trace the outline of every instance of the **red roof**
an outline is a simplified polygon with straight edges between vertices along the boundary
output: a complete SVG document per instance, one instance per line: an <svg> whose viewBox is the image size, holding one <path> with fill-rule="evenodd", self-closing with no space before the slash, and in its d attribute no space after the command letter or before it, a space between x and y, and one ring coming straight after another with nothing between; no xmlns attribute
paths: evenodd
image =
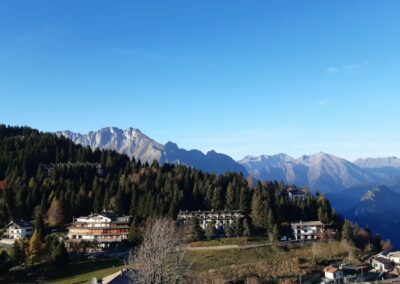
<svg viewBox="0 0 400 284"><path fill-rule="evenodd" d="M325 272L334 273L338 270L337 268L330 266L329 266L325 268Z"/></svg>

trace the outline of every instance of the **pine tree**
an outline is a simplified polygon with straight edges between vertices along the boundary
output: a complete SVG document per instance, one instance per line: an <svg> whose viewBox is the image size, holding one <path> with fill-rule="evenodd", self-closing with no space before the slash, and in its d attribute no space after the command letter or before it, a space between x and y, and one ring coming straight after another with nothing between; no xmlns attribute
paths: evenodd
<svg viewBox="0 0 400 284"><path fill-rule="evenodd" d="M0 275L2 275L8 273L11 267L12 267L12 263L11 262L10 257L7 252L3 250L3 251L0 252Z"/></svg>
<svg viewBox="0 0 400 284"><path fill-rule="evenodd" d="M272 231L273 228L276 224L273 213L271 209L266 210L268 211L267 216L267 230Z"/></svg>
<svg viewBox="0 0 400 284"><path fill-rule="evenodd" d="M247 218L244 218L243 221L243 231L242 236L249 237L251 236L251 228L249 222Z"/></svg>
<svg viewBox="0 0 400 284"><path fill-rule="evenodd" d="M44 222L44 218L42 214L39 212L35 221L35 230L38 232L40 240L44 240L46 235L46 227Z"/></svg>
<svg viewBox="0 0 400 284"><path fill-rule="evenodd" d="M352 225L351 225L350 221L346 220L345 221L342 230L342 240L344 240L348 242L353 242L354 237Z"/></svg>
<svg viewBox="0 0 400 284"><path fill-rule="evenodd" d="M128 236L128 242L133 246L137 246L141 241L141 236L139 228L139 225L136 217L135 217L130 226L130 228Z"/></svg>
<svg viewBox="0 0 400 284"><path fill-rule="evenodd" d="M321 194L318 198L318 218L322 223L327 224L331 224L332 220L332 209L329 201L322 195Z"/></svg>
<svg viewBox="0 0 400 284"><path fill-rule="evenodd" d="M224 228L224 232L226 237L229 238L232 236L233 232L233 230L230 224L225 224Z"/></svg>
<svg viewBox="0 0 400 284"><path fill-rule="evenodd" d="M205 234L208 239L211 239L215 234L215 225L213 221L209 222L207 222L206 225L205 230Z"/></svg>
<svg viewBox="0 0 400 284"><path fill-rule="evenodd" d="M122 188L119 188L119 189L116 196L115 204L115 208L114 210L116 214L121 215L125 214L127 210L126 207L126 198Z"/></svg>
<svg viewBox="0 0 400 284"><path fill-rule="evenodd" d="M66 250L64 242L60 242L56 247L55 251L53 253L53 265L56 267L61 267L67 265L69 262L69 256L67 250Z"/></svg>
<svg viewBox="0 0 400 284"><path fill-rule="evenodd" d="M101 212L104 208L104 192L102 187L100 186L102 185L98 185L94 190L93 188L94 194L93 207L93 211L97 213Z"/></svg>
<svg viewBox="0 0 400 284"><path fill-rule="evenodd" d="M240 191L239 200L239 209L243 214L247 215L249 213L249 209L248 198L247 192L245 187L241 187Z"/></svg>
<svg viewBox="0 0 400 284"><path fill-rule="evenodd" d="M137 211L137 191L133 188L131 200L130 205L129 212L131 216L136 216L138 214Z"/></svg>
<svg viewBox="0 0 400 284"><path fill-rule="evenodd" d="M32 264L41 260L42 254L42 241L40 238L39 232L36 230L35 230L29 242L29 250L28 248L29 254L29 258Z"/></svg>
<svg viewBox="0 0 400 284"><path fill-rule="evenodd" d="M12 247L12 253L11 257L13 265L16 266L18 265L26 262L26 255L24 249L23 244L21 240L15 240L15 241Z"/></svg>
<svg viewBox="0 0 400 284"><path fill-rule="evenodd" d="M259 183L253 195L252 202L252 208L251 215L254 226L261 229L267 229L268 223L267 224L268 218L268 205L265 194L260 183Z"/></svg>
<svg viewBox="0 0 400 284"><path fill-rule="evenodd" d="M226 193L226 197L225 206L226 209L231 210L235 209L235 193L234 188L232 183L229 183Z"/></svg>
<svg viewBox="0 0 400 284"><path fill-rule="evenodd" d="M275 242L279 241L279 229L277 224L274 224L272 228L270 236L270 240L273 242Z"/></svg>
<svg viewBox="0 0 400 284"><path fill-rule="evenodd" d="M64 210L62 204L57 198L53 198L51 205L47 212L47 217L48 223L52 226L59 226L63 224L64 222Z"/></svg>
<svg viewBox="0 0 400 284"><path fill-rule="evenodd" d="M191 226L191 234L193 241L199 241L203 239L203 235L204 235L202 230L200 226L199 220L195 217L192 219Z"/></svg>
<svg viewBox="0 0 400 284"><path fill-rule="evenodd" d="M239 237L243 235L243 219L238 219L235 221L234 230L234 235L237 237Z"/></svg>
<svg viewBox="0 0 400 284"><path fill-rule="evenodd" d="M218 187L214 189L213 195L211 203L212 209L218 210L221 209L222 205L222 199L221 197L222 191L221 187Z"/></svg>

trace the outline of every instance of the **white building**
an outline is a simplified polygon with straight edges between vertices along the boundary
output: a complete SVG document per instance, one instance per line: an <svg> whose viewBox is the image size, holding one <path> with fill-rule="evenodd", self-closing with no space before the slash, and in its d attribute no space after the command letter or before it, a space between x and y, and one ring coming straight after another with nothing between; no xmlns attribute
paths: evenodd
<svg viewBox="0 0 400 284"><path fill-rule="evenodd" d="M287 190L289 200L305 200L310 194L308 190L309 189L304 188L300 189L296 187L289 187Z"/></svg>
<svg viewBox="0 0 400 284"><path fill-rule="evenodd" d="M234 210L218 211L211 211L180 211L178 215L178 222L185 224L186 222L196 217L199 221L200 226L204 231L207 225L207 224L212 222L216 230L223 230L228 224L230 227L234 227L236 222L245 216L239 211Z"/></svg>
<svg viewBox="0 0 400 284"><path fill-rule="evenodd" d="M387 255L389 259L397 265L400 265L400 251L395 251L397 252L392 252Z"/></svg>
<svg viewBox="0 0 400 284"><path fill-rule="evenodd" d="M343 283L343 281L344 275L342 270L339 270L339 269L332 266L329 266L324 269L324 274L325 278L323 278L321 283L324 284L338 284Z"/></svg>
<svg viewBox="0 0 400 284"><path fill-rule="evenodd" d="M301 221L297 223L291 223L292 232L295 239L296 240L315 240L319 238L320 234L324 232L324 225L322 222L318 221L311 221L303 222Z"/></svg>
<svg viewBox="0 0 400 284"><path fill-rule="evenodd" d="M68 242L79 242L83 240L90 241L97 241L100 248L101 247L109 247L112 245L122 241L128 239L129 229L130 228L131 216L125 216L119 217L111 212L101 212L77 218L70 225L68 228Z"/></svg>
<svg viewBox="0 0 400 284"><path fill-rule="evenodd" d="M340 265L340 267L338 268L331 266L326 267L324 270L324 278L322 278L321 284L338 284L359 283L364 282L368 277L368 275L363 273L363 269L367 269L367 267L363 267L361 266L357 267L353 266Z"/></svg>
<svg viewBox="0 0 400 284"><path fill-rule="evenodd" d="M33 235L33 226L31 222L23 220L18 220L20 221L12 221L7 225L5 227L6 230L4 236L3 234L3 238L8 239L12 239L14 240L22 238L27 238Z"/></svg>
<svg viewBox="0 0 400 284"><path fill-rule="evenodd" d="M385 257L379 256L375 256L370 259L372 267L377 271L384 272L388 272L392 270L393 270L394 266L390 259Z"/></svg>

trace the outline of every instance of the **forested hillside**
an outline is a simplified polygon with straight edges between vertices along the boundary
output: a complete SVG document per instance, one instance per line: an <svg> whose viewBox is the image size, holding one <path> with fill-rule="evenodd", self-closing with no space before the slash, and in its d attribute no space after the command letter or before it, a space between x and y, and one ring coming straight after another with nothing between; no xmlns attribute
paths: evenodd
<svg viewBox="0 0 400 284"><path fill-rule="evenodd" d="M106 150L93 150L75 144L69 140L49 133L43 133L27 127L9 127L0 125L0 180L4 180L6 185L0 194L0 221L2 225L14 218L34 219L39 213L47 217L47 222L53 226L62 225L71 221L73 217L107 209L112 210L120 214L130 214L141 220L154 216L166 216L175 217L179 210L220 209L238 209L252 216L251 220L256 229L269 231L276 230L279 224L286 221L311 220L318 219L337 228L342 224L331 208L329 201L323 196L311 197L304 202L290 202L282 193L286 185L275 181L258 183L251 187L242 174L228 173L222 175L208 174L189 167L166 164L161 166L156 162L143 164L139 161L131 160L125 155Z"/></svg>

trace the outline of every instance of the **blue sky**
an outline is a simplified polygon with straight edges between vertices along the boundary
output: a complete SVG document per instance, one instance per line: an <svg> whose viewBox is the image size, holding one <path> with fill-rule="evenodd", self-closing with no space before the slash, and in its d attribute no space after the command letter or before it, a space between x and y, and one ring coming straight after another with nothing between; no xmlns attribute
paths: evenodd
<svg viewBox="0 0 400 284"><path fill-rule="evenodd" d="M323 151L353 160L358 157L400 155L400 36L399 1L339 1L285 1L215 1L70 1L10 0L0 2L0 122L13 125L28 125L44 131L69 130L85 132L107 126L136 127L162 144L170 140L185 148L195 148L205 151L212 149L226 153L238 159L245 155L271 154L283 152L295 156Z"/></svg>

